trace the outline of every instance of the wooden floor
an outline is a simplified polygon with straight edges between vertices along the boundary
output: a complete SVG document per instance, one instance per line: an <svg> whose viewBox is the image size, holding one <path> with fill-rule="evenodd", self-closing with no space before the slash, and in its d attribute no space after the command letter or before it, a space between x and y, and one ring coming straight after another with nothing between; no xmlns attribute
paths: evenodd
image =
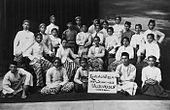
<svg viewBox="0 0 170 110"><path fill-rule="evenodd" d="M72 101L58 102L47 102L29 103L6 103L0 104L0 110L170 110L170 101L137 101L139 100L134 101L128 100L124 101L120 100L121 101L117 100L109 101L101 100L103 101Z"/></svg>

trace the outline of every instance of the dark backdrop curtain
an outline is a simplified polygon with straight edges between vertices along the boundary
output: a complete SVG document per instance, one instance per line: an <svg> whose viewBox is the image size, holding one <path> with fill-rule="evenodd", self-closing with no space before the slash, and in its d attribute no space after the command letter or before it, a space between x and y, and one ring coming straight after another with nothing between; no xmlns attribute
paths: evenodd
<svg viewBox="0 0 170 110"><path fill-rule="evenodd" d="M98 0L0 0L0 76L2 76L8 69L8 64L11 59L12 59L13 47L13 41L16 34L19 30L22 30L22 21L25 19L29 19L31 22L31 31L35 33L36 32L38 32L38 25L43 22L44 23L48 25L49 23L49 16L53 14L56 16L56 24L59 25L61 34L66 28L66 23L69 21L74 21L74 18L78 15L82 16L83 20L82 18L83 23L88 25L89 26L92 22L93 19L98 17Z"/></svg>

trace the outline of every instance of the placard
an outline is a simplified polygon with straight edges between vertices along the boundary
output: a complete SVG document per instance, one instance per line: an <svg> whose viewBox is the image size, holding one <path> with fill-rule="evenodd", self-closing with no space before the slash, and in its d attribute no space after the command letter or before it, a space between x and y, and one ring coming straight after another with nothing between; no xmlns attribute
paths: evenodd
<svg viewBox="0 0 170 110"><path fill-rule="evenodd" d="M88 81L88 93L113 93L113 94L117 93L117 82L114 72L89 72Z"/></svg>

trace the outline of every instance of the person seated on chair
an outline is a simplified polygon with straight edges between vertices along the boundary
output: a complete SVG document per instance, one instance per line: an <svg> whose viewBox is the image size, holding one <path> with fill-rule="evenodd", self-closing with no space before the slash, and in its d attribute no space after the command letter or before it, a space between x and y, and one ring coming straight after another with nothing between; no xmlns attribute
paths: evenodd
<svg viewBox="0 0 170 110"><path fill-rule="evenodd" d="M105 54L105 50L104 46L102 46L99 44L100 40L101 39L97 36L95 36L94 39L94 45L90 47L88 54L89 61L90 65L90 70L94 71L98 71L103 70L103 62L102 58L103 58Z"/></svg>
<svg viewBox="0 0 170 110"><path fill-rule="evenodd" d="M7 72L4 77L2 83L2 95L3 97L7 97L9 98L14 96L20 93L21 91L22 93L21 98L26 99L24 98L28 98L27 97L28 90L30 86L33 86L33 78L31 74L32 73L30 73L25 70L21 68L18 68L17 66L17 62L13 61L11 62L9 67L10 71Z"/></svg>
<svg viewBox="0 0 170 110"><path fill-rule="evenodd" d="M43 89L42 87L41 93L44 94L56 94L60 92L60 91L63 92L69 92L74 88L74 84L73 82L69 82L69 79L68 78L66 69L64 68L61 62L61 59L57 57L55 57L53 61L53 65L55 65L49 69L48 70L46 76L46 85Z"/></svg>
<svg viewBox="0 0 170 110"><path fill-rule="evenodd" d="M128 94L133 96L134 95L135 95L137 87L138 87L136 83L134 82L136 75L136 67L132 64L130 64L129 58L129 54L127 52L123 52L121 56L122 64L121 64L117 66L115 74L117 75L118 79L118 91L123 92L121 93L126 93L126 95Z"/></svg>
<svg viewBox="0 0 170 110"><path fill-rule="evenodd" d="M88 80L89 69L87 59L86 58L82 58L80 61L81 67L79 67L76 73L74 78L75 86L75 91L78 92L87 92Z"/></svg>
<svg viewBox="0 0 170 110"><path fill-rule="evenodd" d="M156 57L154 56L149 56L148 59L148 66L143 68L142 71L142 90L141 88L142 94L153 96L162 97L170 97L170 92L168 92L165 90L164 89L160 84L162 80L161 75L161 70L157 67L155 66L156 62Z"/></svg>

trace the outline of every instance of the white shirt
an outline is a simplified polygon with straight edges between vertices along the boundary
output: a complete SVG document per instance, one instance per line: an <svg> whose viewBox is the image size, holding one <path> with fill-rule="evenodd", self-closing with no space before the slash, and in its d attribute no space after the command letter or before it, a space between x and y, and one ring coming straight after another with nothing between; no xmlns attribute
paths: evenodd
<svg viewBox="0 0 170 110"><path fill-rule="evenodd" d="M51 33L51 31L53 28L57 28L55 29L59 30L59 26L56 25L52 23L51 24L47 26L45 33L48 35L52 34Z"/></svg>
<svg viewBox="0 0 170 110"><path fill-rule="evenodd" d="M129 46L126 47L124 46L119 47L118 51L116 53L116 60L119 61L121 60L121 55L123 52L127 52L129 55L129 59L133 59L134 57L134 51L133 47L129 45Z"/></svg>
<svg viewBox="0 0 170 110"><path fill-rule="evenodd" d="M106 38L105 45L105 47L108 51L109 48L113 46L114 48L118 46L119 43L118 42L117 36L114 34L113 33L110 37L109 34Z"/></svg>
<svg viewBox="0 0 170 110"><path fill-rule="evenodd" d="M88 32L92 34L95 33L95 27L96 26L92 25L88 28Z"/></svg>
<svg viewBox="0 0 170 110"><path fill-rule="evenodd" d="M81 45L81 46L85 45L85 44L89 39L90 38L91 40L90 33L81 32L79 33L78 33L76 37L76 41L77 45Z"/></svg>
<svg viewBox="0 0 170 110"><path fill-rule="evenodd" d="M30 46L31 45L34 43L34 34L32 32L23 30L24 31L19 31L16 35L14 41L14 50L13 54L16 55L16 54L20 54L26 51Z"/></svg>
<svg viewBox="0 0 170 110"><path fill-rule="evenodd" d="M57 47L61 45L61 39L59 38L54 37L53 35L49 35L50 40L51 38L52 45L53 47Z"/></svg>
<svg viewBox="0 0 170 110"><path fill-rule="evenodd" d="M98 43L103 44L105 39L103 33L98 32L97 35L100 39L100 42ZM96 35L96 32L92 34L92 35L93 40ZM93 43L94 45L94 42Z"/></svg>
<svg viewBox="0 0 170 110"><path fill-rule="evenodd" d="M146 80L151 79L158 81L158 83L160 83L162 79L161 76L161 72L159 68L154 66L155 67L146 66L148 67L144 67L142 70L142 82L143 82L142 86L143 86Z"/></svg>
<svg viewBox="0 0 170 110"><path fill-rule="evenodd" d="M157 43L153 41L154 42L144 44L141 48L140 47L137 53L137 56L141 56L142 55L140 54L145 52L146 59L150 56L152 55L156 57L158 62L159 62L160 54L160 49Z"/></svg>
<svg viewBox="0 0 170 110"><path fill-rule="evenodd" d="M151 30L149 29L145 31L144 34L145 34L144 37L146 43L147 41L147 35L151 33L154 34L155 40L160 43L162 42L165 36L165 34L157 30Z"/></svg>
<svg viewBox="0 0 170 110"><path fill-rule="evenodd" d="M144 45L144 35L142 34L134 34L131 39L130 44L132 47L136 48L137 45L139 45L139 47Z"/></svg>
<svg viewBox="0 0 170 110"><path fill-rule="evenodd" d="M106 38L108 36L107 29L104 28L99 32L103 33L104 37Z"/></svg>

